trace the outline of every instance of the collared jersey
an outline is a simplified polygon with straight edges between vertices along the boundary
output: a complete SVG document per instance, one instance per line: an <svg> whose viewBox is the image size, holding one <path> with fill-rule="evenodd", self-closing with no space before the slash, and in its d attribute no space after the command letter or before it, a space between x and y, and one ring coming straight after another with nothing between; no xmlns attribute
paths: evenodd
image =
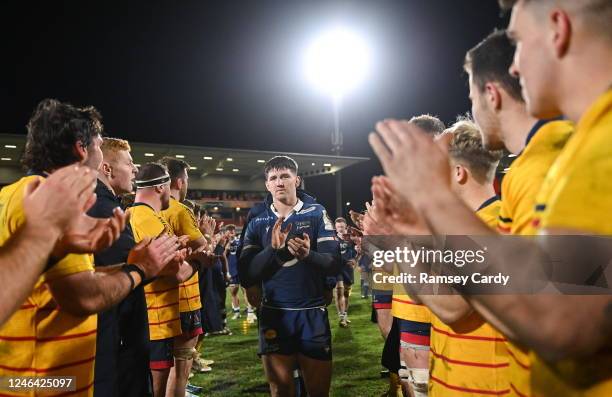
<svg viewBox="0 0 612 397"><path fill-rule="evenodd" d="M432 313L432 322L430 344L430 373L429 396L436 397L495 395L505 395L509 394L508 369L508 355L504 344L505 338L478 314L474 312L467 317L458 321L450 326L445 324L436 316ZM495 197L483 204L476 213L490 228L496 228L501 202Z"/></svg>
<svg viewBox="0 0 612 397"><path fill-rule="evenodd" d="M570 121L557 120L553 121L541 121L537 123L529 134L525 148L512 164L502 183L502 205L499 218L498 229L501 233L520 235L532 235L536 233L532 225L535 214L535 204L537 195L542 187L544 180L552 165L558 157L573 132L573 125ZM506 344L509 356L510 396L531 396L530 378L531 364L528 352L507 339Z"/></svg>
<svg viewBox="0 0 612 397"><path fill-rule="evenodd" d="M546 178L537 199L535 225L541 229L552 228L561 228L608 236L612 234L612 223L609 218L612 211L612 91L611 88L597 99L583 115L576 127L576 131L554 164ZM567 360L559 364L553 373L534 353L529 356L534 360L532 365L533 391L535 395L552 396L612 396L612 356L608 349L607 353L603 353L590 359L579 362ZM595 382L591 387L577 388L574 384L597 378L606 380Z"/></svg>
<svg viewBox="0 0 612 397"><path fill-rule="evenodd" d="M271 278L263 282L264 305L283 308L303 308L324 306L324 285L325 275L321 271L305 262L295 258L285 263ZM316 203L304 203L299 199L297 204L292 211L286 218L283 224L283 230L291 223L292 227L289 238L307 233L310 239L310 249L319 253L329 253L335 256L339 256L338 244L336 240L334 227L323 206ZM243 252L250 249L262 250L271 244L272 229L279 216L271 205L250 221L247 227L242 248Z"/></svg>
<svg viewBox="0 0 612 397"><path fill-rule="evenodd" d="M170 198L169 208L161 212L161 216L170 226L175 236L188 235L191 242L204 237L199 229L193 212L186 206L173 198ZM192 277L179 285L179 306L180 312L188 312L198 310L202 308L200 297L199 280L198 271Z"/></svg>
<svg viewBox="0 0 612 397"><path fill-rule="evenodd" d="M174 280L164 277L160 277L145 286L145 298L146 296L150 340L156 340L167 339L181 334L179 303L179 294L178 283ZM171 234L173 230L160 215L150 206L140 203L136 203L129 208L130 216L130 223L134 234L134 238L137 243L147 237L154 238L165 232Z"/></svg>
<svg viewBox="0 0 612 397"><path fill-rule="evenodd" d="M61 309L54 299L47 284L55 280L78 273L94 270L91 256L71 254L64 257L50 269L42 274L28 298L0 329L0 376L76 376L76 391L73 396L93 396L93 385L97 322L97 315L75 316ZM0 244L4 244L25 222L25 215L23 209L23 194L25 186L40 176L27 176L14 183L3 188L0 192ZM3 390L0 395L38 396L40 392L30 391L13 393ZM60 391L44 395L59 395Z"/></svg>
<svg viewBox="0 0 612 397"><path fill-rule="evenodd" d="M573 132L573 123L563 120L548 121L542 121L536 124L524 149L513 162L503 179L501 188L502 196L502 203L499 217L498 230L503 233L512 234L535 234L531 226L534 214L536 196L540 189L546 175Z"/></svg>

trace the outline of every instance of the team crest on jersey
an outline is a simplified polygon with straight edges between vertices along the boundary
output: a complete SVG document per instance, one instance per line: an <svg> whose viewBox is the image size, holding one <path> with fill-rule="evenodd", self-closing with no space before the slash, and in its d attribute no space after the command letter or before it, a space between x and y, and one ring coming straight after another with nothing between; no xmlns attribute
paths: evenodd
<svg viewBox="0 0 612 397"><path fill-rule="evenodd" d="M312 206L312 207L307 208L297 212L298 215L300 215L308 213L313 211L316 210L316 207Z"/></svg>
<svg viewBox="0 0 612 397"><path fill-rule="evenodd" d="M310 228L311 224L310 221L299 221L294 223L294 227L296 231L297 231Z"/></svg>
<svg viewBox="0 0 612 397"><path fill-rule="evenodd" d="M268 329L264 331L264 338L268 340L275 339L277 336L277 331L274 329Z"/></svg>
<svg viewBox="0 0 612 397"><path fill-rule="evenodd" d="M322 211L323 215L323 219L324 221L325 230L330 231L334 231L335 229L333 224L331 220L327 214L326 210L324 210Z"/></svg>

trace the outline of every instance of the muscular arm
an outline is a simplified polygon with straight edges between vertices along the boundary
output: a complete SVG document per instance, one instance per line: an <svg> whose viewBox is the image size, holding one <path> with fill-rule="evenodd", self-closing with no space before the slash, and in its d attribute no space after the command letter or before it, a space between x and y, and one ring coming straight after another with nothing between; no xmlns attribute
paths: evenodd
<svg viewBox="0 0 612 397"><path fill-rule="evenodd" d="M203 237L199 237L198 239L192 240L188 242L188 246L194 251L202 247L206 247L208 244L207 240Z"/></svg>
<svg viewBox="0 0 612 397"><path fill-rule="evenodd" d="M403 286L407 293L415 300L425 305L445 324L450 325L470 315L473 311L473 309L466 299L450 286L435 284L429 285L425 288L419 284L405 283ZM404 263L396 264L402 273L414 274L418 277L418 273L426 273L433 274L432 270L430 265L418 261L410 265Z"/></svg>
<svg viewBox="0 0 612 397"><path fill-rule="evenodd" d="M4 323L10 316L23 302L31 292L34 286L45 267L50 254L60 233L52 228L34 226L26 222L5 245L0 248L0 279L4 281L3 286L0 290L0 325Z"/></svg>
<svg viewBox="0 0 612 397"><path fill-rule="evenodd" d="M523 345L534 350L547 361L553 362L567 358L587 357L602 348L610 346L610 336L612 332L612 297L608 295L566 295L541 293L533 295L476 295L468 297L483 318ZM432 199L423 210L427 222L436 234L456 234L491 235L493 232L485 227L467 207L452 198L452 193L431 195ZM546 261L545 252L555 252L555 256L562 257L566 255L576 260L576 253L558 245L551 249L551 235L577 235L577 230L548 230L536 241L527 239L517 240L510 246L501 242L496 246L488 245L489 251L496 260L495 267L501 269L517 268L513 265L522 261L517 261L517 254L529 259L534 263L544 265ZM468 268L461 269L455 268L456 274L471 274Z"/></svg>
<svg viewBox="0 0 612 397"><path fill-rule="evenodd" d="M432 198L424 206L418 209L424 217L429 227L435 235L460 235L493 236L498 234L488 226L465 204L453 193L449 190L440 190L439 194L437 190L435 195L431 195Z"/></svg>
<svg viewBox="0 0 612 397"><path fill-rule="evenodd" d="M93 314L101 311L106 310L115 305L125 298L131 290L131 284L129 279L125 273L117 271L107 272L99 272L85 271L64 277L48 282L52 295L62 309L74 315L81 316ZM137 286L141 281L136 272L129 273L134 277Z"/></svg>

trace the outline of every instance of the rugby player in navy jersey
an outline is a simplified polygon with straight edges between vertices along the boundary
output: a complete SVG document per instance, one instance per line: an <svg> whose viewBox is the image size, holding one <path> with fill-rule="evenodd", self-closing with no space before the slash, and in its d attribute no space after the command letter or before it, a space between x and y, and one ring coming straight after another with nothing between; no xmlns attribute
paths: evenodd
<svg viewBox="0 0 612 397"><path fill-rule="evenodd" d="M238 260L237 255L240 244L240 240L236 233L236 226L231 224L226 226L226 234L228 238L228 241L225 247L225 255L228 261L229 283L229 288L231 296L231 302L233 314L232 319L233 320L240 318L240 302L239 293L241 289L238 274ZM246 298L246 292L243 288L243 293L247 314L247 322L253 324L257 319L254 309Z"/></svg>
<svg viewBox="0 0 612 397"><path fill-rule="evenodd" d="M259 317L259 331L260 353L272 396L291 396L295 394L293 372L296 367L300 368L308 395L312 397L328 395L331 382L332 362L331 335L324 295L325 277L337 274L341 269L342 263L333 225L324 208L311 197L296 190L301 182L297 174L297 163L289 157L277 156L267 162L264 169L266 187L270 194L260 212L248 222L239 259L239 275L241 284L246 288L262 287L262 299Z"/></svg>
<svg viewBox="0 0 612 397"><path fill-rule="evenodd" d="M348 327L349 322L348 317L349 298L354 280L354 270L356 263L353 259L357 256L354 248L354 244L348 231L348 226L345 218L340 217L335 220L335 228L339 245L343 265L341 271L336 277L336 282L335 286L336 292L336 304L338 312L339 322L340 327Z"/></svg>

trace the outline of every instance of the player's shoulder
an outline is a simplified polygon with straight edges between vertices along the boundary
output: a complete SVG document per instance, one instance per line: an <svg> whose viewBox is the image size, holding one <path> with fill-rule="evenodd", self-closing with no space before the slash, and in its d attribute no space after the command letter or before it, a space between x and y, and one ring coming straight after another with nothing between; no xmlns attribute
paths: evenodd
<svg viewBox="0 0 612 397"><path fill-rule="evenodd" d="M16 181L10 184L5 186L0 189L0 196L3 200L14 199L19 199L23 198L24 191L25 185L37 179L44 181L44 177L36 175L29 175L23 177Z"/></svg>
<svg viewBox="0 0 612 397"><path fill-rule="evenodd" d="M574 125L571 121L565 120L554 120L543 125L534 138L532 144L534 153L545 151L554 153L562 150L574 131Z"/></svg>

